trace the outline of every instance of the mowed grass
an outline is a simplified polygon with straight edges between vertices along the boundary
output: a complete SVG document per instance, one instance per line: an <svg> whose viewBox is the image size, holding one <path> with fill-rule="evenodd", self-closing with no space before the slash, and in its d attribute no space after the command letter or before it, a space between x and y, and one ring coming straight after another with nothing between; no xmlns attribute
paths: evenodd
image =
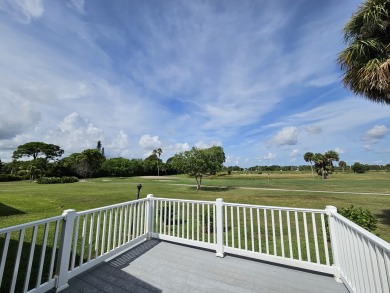
<svg viewBox="0 0 390 293"><path fill-rule="evenodd" d="M210 177L203 180L203 189L198 191L194 186L196 180L182 176L171 176L158 179L137 177L125 178L105 178L89 179L84 182L69 184L39 185L28 181L0 183L0 228L59 215L66 209L73 209L80 211L136 199L137 184L142 183L141 198L149 194L153 194L157 197L209 200L213 201L217 198L223 198L225 202L236 202L260 205L282 206L323 209L327 205L333 205L339 208L352 205L369 210L377 216L379 220L377 233L382 238L390 243L390 173L382 173L376 172L364 174L336 173L332 175L330 179L322 180L317 176L313 179L310 173L285 173L248 174Z"/></svg>

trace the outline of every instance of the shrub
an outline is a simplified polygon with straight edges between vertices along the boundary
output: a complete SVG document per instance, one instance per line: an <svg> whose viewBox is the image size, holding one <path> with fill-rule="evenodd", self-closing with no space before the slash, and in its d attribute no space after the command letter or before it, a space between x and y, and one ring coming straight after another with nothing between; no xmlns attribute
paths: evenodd
<svg viewBox="0 0 390 293"><path fill-rule="evenodd" d="M67 183L74 183L79 181L77 177L42 177L38 179L35 181L39 184L50 184Z"/></svg>
<svg viewBox="0 0 390 293"><path fill-rule="evenodd" d="M342 208L338 211L341 215L355 223L370 232L374 232L377 228L377 224L378 220L376 216L372 214L369 210L364 210L360 207L361 208L355 208L352 204L350 207L346 208Z"/></svg>
<svg viewBox="0 0 390 293"><path fill-rule="evenodd" d="M21 176L14 175L8 174L0 174L0 182L17 181L18 181L25 179Z"/></svg>

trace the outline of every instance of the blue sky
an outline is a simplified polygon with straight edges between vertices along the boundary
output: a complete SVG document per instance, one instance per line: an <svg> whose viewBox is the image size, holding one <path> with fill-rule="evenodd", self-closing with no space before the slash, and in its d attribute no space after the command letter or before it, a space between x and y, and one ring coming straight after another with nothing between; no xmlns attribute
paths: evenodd
<svg viewBox="0 0 390 293"><path fill-rule="evenodd" d="M346 22L360 4L360 0L339 0L315 1L311 0L213 1L113 1L84 0L63 1L25 0L0 0L0 159L7 162L18 145L31 141L42 141L59 145L65 150L65 155L95 147L100 139L108 157L144 158L155 148L162 147L164 161L177 152L187 150L194 146L203 148L215 145L223 146L227 159L226 165L238 166L307 164L302 160L305 152L324 152L332 149L340 152L340 158L350 164L355 162L383 164L390 164L390 108L355 96L342 86L341 79L342 74L336 63L337 55L344 48L342 30Z"/></svg>

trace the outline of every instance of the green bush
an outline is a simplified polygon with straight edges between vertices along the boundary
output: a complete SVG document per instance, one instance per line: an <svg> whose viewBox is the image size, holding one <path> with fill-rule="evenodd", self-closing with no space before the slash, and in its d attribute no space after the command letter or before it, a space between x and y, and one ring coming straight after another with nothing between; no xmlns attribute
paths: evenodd
<svg viewBox="0 0 390 293"><path fill-rule="evenodd" d="M42 177L38 179L35 181L39 184L50 184L67 183L74 183L79 181L77 177Z"/></svg>
<svg viewBox="0 0 390 293"><path fill-rule="evenodd" d="M63 176L65 177L61 177L61 181L63 181L60 183L74 183L79 181L79 179L77 177L73 176Z"/></svg>
<svg viewBox="0 0 390 293"><path fill-rule="evenodd" d="M376 216L372 214L369 210L364 210L360 207L361 208L355 208L352 204L350 207L346 208L341 208L338 212L338 213L370 232L374 232L377 228L377 224L378 220Z"/></svg>
<svg viewBox="0 0 390 293"><path fill-rule="evenodd" d="M8 174L0 174L0 182L17 181L18 181L25 179L21 176L14 175Z"/></svg>

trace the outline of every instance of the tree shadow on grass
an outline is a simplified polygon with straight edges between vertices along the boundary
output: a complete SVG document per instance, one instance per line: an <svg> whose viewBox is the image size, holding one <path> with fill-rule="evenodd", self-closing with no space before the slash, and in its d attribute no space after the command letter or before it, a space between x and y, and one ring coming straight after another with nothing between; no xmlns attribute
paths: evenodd
<svg viewBox="0 0 390 293"><path fill-rule="evenodd" d="M2 203L0 203L0 217L7 216L22 214L24 214L26 213L22 211L9 206Z"/></svg>
<svg viewBox="0 0 390 293"><path fill-rule="evenodd" d="M224 186L220 187L214 186L213 187L207 186L202 186L200 190L198 191L202 191L217 192L223 192L228 191L232 189L234 189L234 187L228 187ZM192 187L189 189L193 190L197 190L197 188L196 187Z"/></svg>
<svg viewBox="0 0 390 293"><path fill-rule="evenodd" d="M382 214L378 215L378 218L380 218L382 223L388 225L390 225L390 209L385 209L387 210L382 210Z"/></svg>

